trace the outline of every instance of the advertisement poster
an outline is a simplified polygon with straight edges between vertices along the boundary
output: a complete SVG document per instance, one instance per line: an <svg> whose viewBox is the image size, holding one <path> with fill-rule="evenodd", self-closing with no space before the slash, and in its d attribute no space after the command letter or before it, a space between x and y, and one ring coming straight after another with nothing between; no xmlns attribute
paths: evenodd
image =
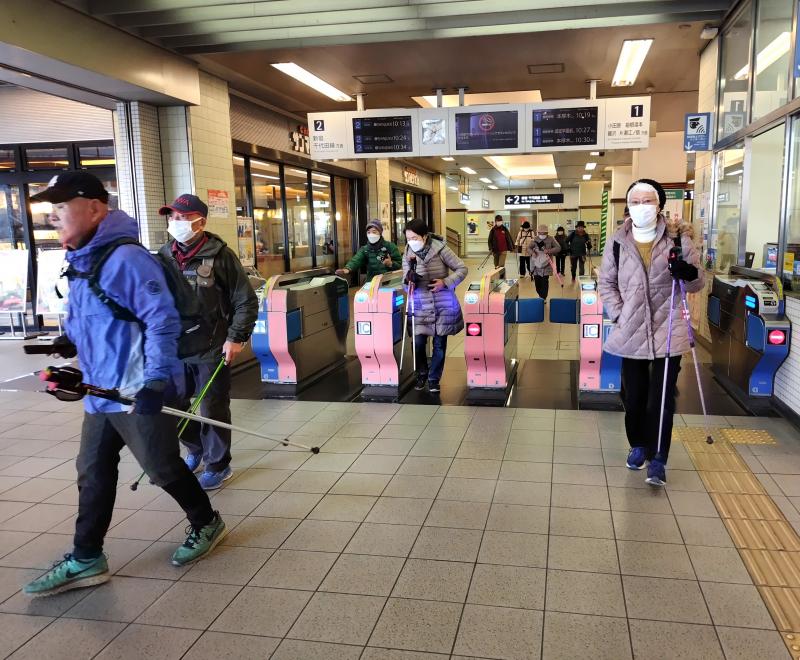
<svg viewBox="0 0 800 660"><path fill-rule="evenodd" d="M28 250L7 250L0 250L0 313L17 312L25 313L28 270Z"/></svg>
<svg viewBox="0 0 800 660"><path fill-rule="evenodd" d="M40 250L37 259L37 293L36 314L66 314L66 307L68 291L68 282L66 277L60 277L65 261L65 250ZM59 297L59 293L64 297Z"/></svg>
<svg viewBox="0 0 800 660"><path fill-rule="evenodd" d="M208 189L208 200L209 218L227 218L230 216L229 193L223 190L216 190Z"/></svg>
<svg viewBox="0 0 800 660"><path fill-rule="evenodd" d="M519 143L518 132L518 113L514 111L501 111L497 112L461 113L455 114L456 130L456 150L472 150L485 149L489 150L504 149L516 149Z"/></svg>
<svg viewBox="0 0 800 660"><path fill-rule="evenodd" d="M238 250L240 262L245 266L255 266L254 245L254 222L253 218L247 217L237 217Z"/></svg>

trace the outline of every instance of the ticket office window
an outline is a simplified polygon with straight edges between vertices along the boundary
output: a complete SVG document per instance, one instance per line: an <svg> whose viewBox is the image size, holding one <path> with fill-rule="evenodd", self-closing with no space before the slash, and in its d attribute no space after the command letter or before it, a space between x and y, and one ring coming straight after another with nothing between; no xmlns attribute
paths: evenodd
<svg viewBox="0 0 800 660"><path fill-rule="evenodd" d="M710 239L710 253L713 257L714 270L718 273L728 273L730 266L738 264L739 242L739 234L742 206L742 198L744 175L744 144L740 144L718 153L716 157L717 191L714 227Z"/></svg>

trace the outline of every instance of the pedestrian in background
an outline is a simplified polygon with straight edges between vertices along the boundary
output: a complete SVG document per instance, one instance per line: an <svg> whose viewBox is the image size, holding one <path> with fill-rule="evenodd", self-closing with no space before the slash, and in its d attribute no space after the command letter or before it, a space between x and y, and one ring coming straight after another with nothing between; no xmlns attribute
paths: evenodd
<svg viewBox="0 0 800 660"><path fill-rule="evenodd" d="M337 270L336 274L345 275L355 270L359 270L366 265L366 274L367 280L371 280L374 276L402 268L402 257L396 245L383 238L383 227L381 221L374 218L367 226L366 233L368 243L360 248L346 264L343 268Z"/></svg>
<svg viewBox="0 0 800 660"><path fill-rule="evenodd" d="M539 224L536 237L532 240L529 246L529 253L531 257L531 269L532 277L538 296L546 301L549 291L549 277L553 275L552 257L560 252L559 243L552 237L548 235L548 228L546 224Z"/></svg>
<svg viewBox="0 0 800 660"><path fill-rule="evenodd" d="M568 235L567 240L567 245L570 255L572 280L574 283L576 276L576 271L579 264L579 271L580 276L584 276L585 272L585 265L586 257L590 254L592 247L591 240L586 231L584 221L578 221L575 230Z"/></svg>
<svg viewBox="0 0 800 660"><path fill-rule="evenodd" d="M530 243L533 239L534 235L530 223L526 220L522 224L517 236L515 243L516 250L519 255L519 277L525 277L527 272L531 272L530 263L530 255L528 249Z"/></svg>
<svg viewBox="0 0 800 660"><path fill-rule="evenodd" d="M555 239L558 242L560 250L555 257L557 272L563 277L565 274L565 265L568 254L568 249L565 230L563 226L559 226L556 230Z"/></svg>
<svg viewBox="0 0 800 660"><path fill-rule="evenodd" d="M514 243L511 234L505 226L501 215L496 215L494 219L494 226L490 231L488 239L488 246L493 256L494 264L494 268L504 266L507 252L513 249Z"/></svg>

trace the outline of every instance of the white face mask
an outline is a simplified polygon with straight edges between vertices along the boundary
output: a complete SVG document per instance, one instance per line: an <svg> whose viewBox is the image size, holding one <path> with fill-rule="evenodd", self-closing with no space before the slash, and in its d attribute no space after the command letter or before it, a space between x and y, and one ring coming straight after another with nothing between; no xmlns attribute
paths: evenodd
<svg viewBox="0 0 800 660"><path fill-rule="evenodd" d="M425 242L424 240L414 239L412 240L408 240L408 245L411 250L415 252L419 252L424 248Z"/></svg>
<svg viewBox="0 0 800 660"><path fill-rule="evenodd" d="M369 232L368 234L367 232L367 240L372 244L376 243L380 240L381 236L378 234L373 232Z"/></svg>
<svg viewBox="0 0 800 660"><path fill-rule="evenodd" d="M544 240L547 236L547 234L538 233L537 235L540 240Z"/></svg>
<svg viewBox="0 0 800 660"><path fill-rule="evenodd" d="M641 229L647 229L651 226L654 226L657 220L657 207L652 204L642 204L633 206L629 209L632 220L634 226Z"/></svg>
<svg viewBox="0 0 800 660"><path fill-rule="evenodd" d="M195 236L196 232L192 229L193 221L177 220L169 220L167 232L180 243L186 244Z"/></svg>

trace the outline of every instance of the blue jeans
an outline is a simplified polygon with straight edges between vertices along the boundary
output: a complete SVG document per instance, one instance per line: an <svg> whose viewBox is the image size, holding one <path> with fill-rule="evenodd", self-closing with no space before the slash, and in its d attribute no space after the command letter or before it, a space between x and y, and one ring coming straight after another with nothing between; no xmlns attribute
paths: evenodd
<svg viewBox="0 0 800 660"><path fill-rule="evenodd" d="M447 344L447 336L432 336L433 344L431 360L429 369L427 357L427 351L428 335L416 335L414 339L415 343L416 357L416 362L415 367L419 377L438 382L441 378L443 370Z"/></svg>

